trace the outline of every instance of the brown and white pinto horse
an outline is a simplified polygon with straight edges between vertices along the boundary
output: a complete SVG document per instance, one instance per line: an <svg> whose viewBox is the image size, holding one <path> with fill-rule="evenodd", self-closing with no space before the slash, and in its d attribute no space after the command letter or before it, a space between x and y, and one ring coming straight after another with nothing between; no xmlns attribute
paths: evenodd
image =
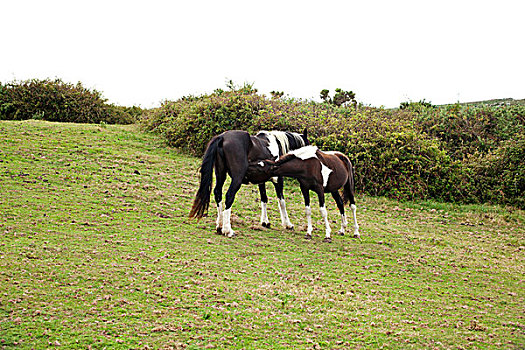
<svg viewBox="0 0 525 350"><path fill-rule="evenodd" d="M327 216L327 211L325 207L325 193L331 193L341 214L341 228L339 232L343 236L347 225L347 221L343 205L350 202L354 223L354 237L360 237L359 228L356 217L356 208L354 196L354 175L352 165L348 157L339 152L322 152L314 146L306 146L283 155L277 161L265 160L257 162L252 162L248 168L247 175L255 181L262 181L274 176L292 177L298 180L305 202L307 222L307 229L306 238L311 239L313 230L312 226L309 190L314 191L318 195L321 214L324 220L326 229L324 242L331 242L331 230ZM343 198L338 192L343 187Z"/></svg>
<svg viewBox="0 0 525 350"><path fill-rule="evenodd" d="M216 231L233 238L234 232L231 227L231 208L236 194L242 184L254 183L258 184L261 197L261 224L266 227L270 226L267 214L267 206L268 198L266 194L265 182L270 180L270 176L262 181L255 181L248 176L246 172L250 162L255 162L265 159L276 159L282 154L309 144L307 137L307 129L302 134L279 131L260 131L257 135L253 136L244 131L238 130L227 131L211 139L204 154L200 170L201 175L199 188L196 194L189 216L200 218L207 212L211 194L213 173L215 169L216 182L214 192L217 209ZM283 192L283 177L272 178L278 198L282 226L288 228L294 228L287 215ZM232 180L227 192L224 209L222 202L222 189L228 173Z"/></svg>

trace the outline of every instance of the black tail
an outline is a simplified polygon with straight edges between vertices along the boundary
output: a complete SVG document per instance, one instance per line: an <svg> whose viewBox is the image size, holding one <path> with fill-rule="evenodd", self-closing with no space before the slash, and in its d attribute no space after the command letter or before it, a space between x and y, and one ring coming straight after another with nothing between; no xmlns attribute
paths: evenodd
<svg viewBox="0 0 525 350"><path fill-rule="evenodd" d="M350 202L351 205L356 203L355 202L354 194L355 192L354 179L354 173L352 164L350 160L345 156L342 159L346 165L348 172L348 179L344 186L343 193L343 200L344 204Z"/></svg>
<svg viewBox="0 0 525 350"><path fill-rule="evenodd" d="M213 169L217 154L218 151L222 144L223 138L220 134L211 139L204 154L200 170L201 176L200 181L200 185L193 203L189 216L191 218L193 217L202 218L208 209L212 187L212 181Z"/></svg>

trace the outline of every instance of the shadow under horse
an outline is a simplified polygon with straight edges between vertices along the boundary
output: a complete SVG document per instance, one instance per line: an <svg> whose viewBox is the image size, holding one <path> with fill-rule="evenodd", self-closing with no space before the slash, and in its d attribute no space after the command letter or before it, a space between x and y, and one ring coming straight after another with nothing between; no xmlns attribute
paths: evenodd
<svg viewBox="0 0 525 350"><path fill-rule="evenodd" d="M201 175L199 188L196 194L189 216L199 218L203 217L208 210L212 186L213 170L215 170L216 182L214 190L214 195L217 208L216 228L218 232L233 238L234 234L231 225L231 208L236 195L242 184L254 183L259 185L261 201L261 224L266 227L270 226L267 214L267 204L268 200L265 184L270 178L260 181L251 178L246 173L250 162L255 162L267 159L276 159L280 156L292 150L297 149L309 144L307 136L306 128L302 134L282 131L261 131L254 137L247 132L239 130L227 131L212 138L208 144L202 162L200 170ZM287 212L283 192L283 177L278 175L276 179L272 179L278 199L282 226L291 229L294 225L290 222ZM228 174L231 178L231 183L226 193L224 210L222 204L222 190Z"/></svg>

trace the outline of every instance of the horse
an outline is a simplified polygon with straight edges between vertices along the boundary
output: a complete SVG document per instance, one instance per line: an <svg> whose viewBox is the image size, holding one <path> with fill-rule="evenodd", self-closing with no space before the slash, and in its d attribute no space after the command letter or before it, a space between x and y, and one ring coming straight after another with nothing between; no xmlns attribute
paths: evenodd
<svg viewBox="0 0 525 350"><path fill-rule="evenodd" d="M347 156L339 152L322 152L315 146L309 145L287 153L276 160L264 160L256 162L251 162L248 168L247 175L255 181L261 181L274 176L292 177L298 180L304 198L307 223L307 232L305 238L312 239L312 226L309 190L313 191L318 195L320 211L325 223L325 242L331 242L331 230L325 206L325 193L330 193L334 199L341 215L341 225L340 234L344 236L347 225L347 220L344 209L344 205L350 202L354 223L354 238L360 238L359 227L356 217L356 208L354 194L354 173L352 164ZM338 192L343 187L343 198Z"/></svg>
<svg viewBox="0 0 525 350"><path fill-rule="evenodd" d="M267 204L268 200L265 184L270 178L260 181L255 181L246 174L249 163L267 159L276 159L280 156L292 150L309 145L306 128L302 134L282 131L260 131L254 137L245 131L237 130L230 130L214 137L210 140L204 153L200 170L200 184L190 212L189 217L202 218L208 210L211 192L213 168L215 170L216 182L214 190L214 195L217 208L216 231L230 237L235 236L230 223L231 214L231 208L236 195L242 184L258 184L261 200L261 224L265 227L270 227L267 211ZM283 194L283 186L284 180L280 175L272 179L278 199L282 226L289 229L293 229L293 225L289 219ZM226 179L226 173L231 177L231 183L226 193L224 211L222 205L222 189Z"/></svg>

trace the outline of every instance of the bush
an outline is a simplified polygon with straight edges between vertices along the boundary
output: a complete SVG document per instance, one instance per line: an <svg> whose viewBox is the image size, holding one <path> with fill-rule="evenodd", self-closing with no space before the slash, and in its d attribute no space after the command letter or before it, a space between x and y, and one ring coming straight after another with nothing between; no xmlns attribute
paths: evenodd
<svg viewBox="0 0 525 350"><path fill-rule="evenodd" d="M38 119L50 121L86 123L98 123L103 122L113 124L129 124L135 122L137 115L136 110L129 110L124 107L107 104L100 92L84 88L80 82L75 85L66 83L59 79L51 80L38 80L34 79L21 82L12 82L4 85L0 83L0 119L15 120Z"/></svg>
<svg viewBox="0 0 525 350"><path fill-rule="evenodd" d="M443 141L448 152L456 159L461 160L479 152L485 154L498 147L501 141L509 140L525 133L525 106L521 105L499 106L491 106L483 105L479 106L463 105L456 104L437 108L433 107L424 107L411 115L418 127L429 134L438 138Z"/></svg>
<svg viewBox="0 0 525 350"><path fill-rule="evenodd" d="M197 156L202 155L210 138L226 130L241 129L253 133L259 130L286 130L300 132L307 127L310 141L322 149L341 151L350 157L356 170L356 185L361 192L401 199L437 199L446 201L507 203L523 207L523 171L525 159L523 148L523 107L519 106L501 108L485 107L473 108L458 106L438 107L422 103L400 110L389 110L365 107L351 108L339 107L328 104L281 98L268 99L256 93L255 89L243 87L243 89L217 90L212 94L164 102L161 107L147 112L141 121L144 126L165 136L169 144ZM494 176L494 170L501 175Z"/></svg>
<svg viewBox="0 0 525 350"><path fill-rule="evenodd" d="M408 121L393 117L384 119L387 111L369 108L354 109L340 108L330 105L286 99L268 99L251 91L234 91L218 91L214 94L197 97L187 97L174 102L165 101L161 107L146 114L143 123L147 129L162 133L171 145L182 149L197 156L202 155L210 138L226 130L243 129L253 134L259 130L287 130L301 132L304 128L308 128L310 141L325 150L337 150L349 155L356 169L356 183L360 190L373 195L382 195L403 199L425 198L430 197L444 198L442 189L443 177L449 176L450 169L454 169L451 161L441 149L439 141L412 129ZM436 181L435 174L440 174L442 178Z"/></svg>
<svg viewBox="0 0 525 350"><path fill-rule="evenodd" d="M485 155L480 155L469 159L470 165L474 171L475 177L475 195L481 202L503 203L525 208L525 135L522 134L511 140L502 141L499 147Z"/></svg>
<svg viewBox="0 0 525 350"><path fill-rule="evenodd" d="M220 92L199 98L187 97L175 102L166 101L162 103L161 107L147 112L142 122L147 129L156 131L164 135L171 146L180 148L194 155L199 156L203 154L207 143L213 136L226 130L241 129L252 131L254 116L258 114L259 102L262 100L260 96L249 91L237 92Z"/></svg>

